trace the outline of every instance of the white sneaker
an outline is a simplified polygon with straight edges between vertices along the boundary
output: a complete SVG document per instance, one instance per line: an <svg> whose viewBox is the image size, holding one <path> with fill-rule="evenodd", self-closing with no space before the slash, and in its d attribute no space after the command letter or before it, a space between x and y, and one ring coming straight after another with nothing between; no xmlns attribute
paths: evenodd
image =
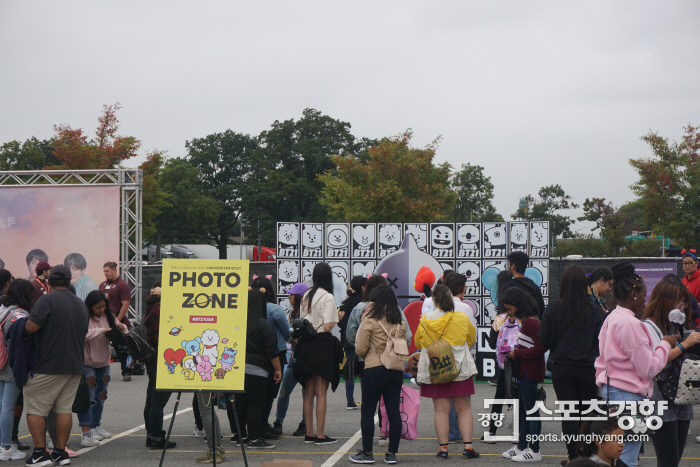
<svg viewBox="0 0 700 467"><path fill-rule="evenodd" d="M95 437L93 437L91 431L87 431L89 432L84 432L81 437L81 441L80 443L82 447L93 447L98 446L100 445L100 441Z"/></svg>
<svg viewBox="0 0 700 467"><path fill-rule="evenodd" d="M378 445L381 446L388 446L389 444L389 440L386 438L382 436L379 436L378 441Z"/></svg>
<svg viewBox="0 0 700 467"><path fill-rule="evenodd" d="M13 445L9 448L0 448L0 461L21 460L26 458L26 453L24 452L18 451L16 445Z"/></svg>
<svg viewBox="0 0 700 467"><path fill-rule="evenodd" d="M206 434L204 430L200 430L195 427L194 434L195 437L197 437L201 438L206 436Z"/></svg>
<svg viewBox="0 0 700 467"><path fill-rule="evenodd" d="M103 439L98 433L97 434L93 428L86 433L89 433L92 438L97 440L100 441Z"/></svg>
<svg viewBox="0 0 700 467"><path fill-rule="evenodd" d="M517 462L529 462L542 461L542 457L541 452L533 452L530 448L526 448L522 453L511 458L512 461Z"/></svg>
<svg viewBox="0 0 700 467"><path fill-rule="evenodd" d="M97 427L92 429L93 436L97 435L103 439L112 438L113 434L108 432L105 430L100 426Z"/></svg>
<svg viewBox="0 0 700 467"><path fill-rule="evenodd" d="M512 458L525 452L518 449L517 445L513 445L509 450L504 452L501 457L508 458Z"/></svg>
<svg viewBox="0 0 700 467"><path fill-rule="evenodd" d="M697 436L696 439L697 442L700 443L700 436Z"/></svg>

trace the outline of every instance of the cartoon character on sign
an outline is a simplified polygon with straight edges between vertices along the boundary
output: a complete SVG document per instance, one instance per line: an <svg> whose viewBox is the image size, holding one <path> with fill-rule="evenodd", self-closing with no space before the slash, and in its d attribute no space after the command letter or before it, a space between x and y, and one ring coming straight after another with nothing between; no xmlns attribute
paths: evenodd
<svg viewBox="0 0 700 467"><path fill-rule="evenodd" d="M302 255L304 257L322 257L323 235L323 229L322 224L303 224L302 231L302 248L303 246Z"/></svg>
<svg viewBox="0 0 700 467"><path fill-rule="evenodd" d="M227 371L231 371L232 365L236 364L235 363L235 358L237 351L227 347L225 347L221 355L221 359L219 361L221 364L221 368Z"/></svg>
<svg viewBox="0 0 700 467"><path fill-rule="evenodd" d="M226 373L226 371L221 368L220 368L216 370L214 374L217 379L222 379L225 377Z"/></svg>
<svg viewBox="0 0 700 467"><path fill-rule="evenodd" d="M392 252L396 251L401 242L402 237L401 234L401 226L397 224L380 224L379 229L379 258L383 257Z"/></svg>
<svg viewBox="0 0 700 467"><path fill-rule="evenodd" d="M511 223L511 251L526 251L527 247L527 224L523 223Z"/></svg>
<svg viewBox="0 0 700 467"><path fill-rule="evenodd" d="M459 264L457 272L466 276L467 280L465 285L467 288L467 295L478 295L480 268L478 263L474 262L468 261Z"/></svg>
<svg viewBox="0 0 700 467"><path fill-rule="evenodd" d="M279 293L283 293L283 288L289 288L298 281L299 271L299 265L297 261L279 261L278 268L278 281Z"/></svg>
<svg viewBox="0 0 700 467"><path fill-rule="evenodd" d="M296 245L298 242L298 229L297 225L293 224L280 224L279 231L278 235L281 243L287 245Z"/></svg>
<svg viewBox="0 0 700 467"><path fill-rule="evenodd" d="M196 366L196 370L199 374L203 382L204 381L211 381L212 377L212 366L209 360L209 356L201 356L197 355L195 358Z"/></svg>
<svg viewBox="0 0 700 467"><path fill-rule="evenodd" d="M218 331L214 330L205 330L202 335L202 340L201 340L203 347L202 351L202 355L208 357L210 362L212 362L212 366L216 366L219 354L217 346L220 339Z"/></svg>
<svg viewBox="0 0 700 467"><path fill-rule="evenodd" d="M327 238L328 246L334 248L340 248L347 247L348 240L346 231L341 227L333 227L329 230Z"/></svg>
<svg viewBox="0 0 700 467"><path fill-rule="evenodd" d="M452 248L453 244L453 229L448 226L438 226L433 228L431 232L431 244L433 249L444 250Z"/></svg>
<svg viewBox="0 0 700 467"><path fill-rule="evenodd" d="M407 235L404 239L399 250L387 256L379 262L374 273L379 274L387 273L387 282L397 298L399 306L405 308L409 301L420 299L422 294L414 290L414 285L415 279L421 267L426 266L438 277L443 274L443 268L435 258L419 249L412 235Z"/></svg>
<svg viewBox="0 0 700 467"><path fill-rule="evenodd" d="M191 341L183 340L181 344L185 350L187 354L192 355L198 355L200 351L201 345L201 337L197 337Z"/></svg>
<svg viewBox="0 0 700 467"><path fill-rule="evenodd" d="M356 250L362 251L363 253L356 251L356 256L361 256L365 254L369 255L372 247L374 243L375 237L374 226L372 225L365 226L355 225L353 228L353 238L357 245Z"/></svg>
<svg viewBox="0 0 700 467"><path fill-rule="evenodd" d="M459 257L474 257L478 256L477 252L478 248L478 244L480 237L480 229L476 226L467 224L459 227L457 235L457 239L459 244Z"/></svg>
<svg viewBox="0 0 700 467"><path fill-rule="evenodd" d="M167 367L170 374L174 374L175 367L180 364L183 359L186 355L185 349L179 349L176 351L169 348L164 351L164 355L165 363Z"/></svg>
<svg viewBox="0 0 700 467"><path fill-rule="evenodd" d="M181 372L187 380L193 380L195 375L196 369L196 364L192 355L188 355L183 358L181 363L181 367L183 368Z"/></svg>
<svg viewBox="0 0 700 467"><path fill-rule="evenodd" d="M530 227L531 257L548 257L548 223L544 222L531 222Z"/></svg>
<svg viewBox="0 0 700 467"><path fill-rule="evenodd" d="M426 251L427 247L427 226L424 224L408 224L405 231L406 235L411 234L414 238L418 248L423 251Z"/></svg>
<svg viewBox="0 0 700 467"><path fill-rule="evenodd" d="M506 231L505 224L501 223L493 224L493 225L484 231L484 235L485 247L491 249L502 249L505 253L506 243Z"/></svg>

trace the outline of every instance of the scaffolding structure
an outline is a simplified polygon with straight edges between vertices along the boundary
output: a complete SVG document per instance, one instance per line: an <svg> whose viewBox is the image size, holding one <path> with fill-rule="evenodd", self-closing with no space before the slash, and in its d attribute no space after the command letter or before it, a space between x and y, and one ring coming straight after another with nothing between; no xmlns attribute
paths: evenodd
<svg viewBox="0 0 700 467"><path fill-rule="evenodd" d="M120 218L120 275L131 286L132 302L128 314L130 318L141 319L142 315L142 260L141 256L142 236L142 198L143 180L142 171L138 169L107 169L105 170L57 170L35 171L8 171L0 172L0 187L27 186L119 186L121 195Z"/></svg>

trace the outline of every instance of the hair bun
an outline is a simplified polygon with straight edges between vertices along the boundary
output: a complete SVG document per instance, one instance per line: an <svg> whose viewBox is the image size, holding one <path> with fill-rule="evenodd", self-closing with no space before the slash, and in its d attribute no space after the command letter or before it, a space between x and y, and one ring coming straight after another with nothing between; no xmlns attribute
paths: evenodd
<svg viewBox="0 0 700 467"><path fill-rule="evenodd" d="M628 277L635 276L635 266L627 260L618 261L612 268L613 278L614 282L615 281Z"/></svg>

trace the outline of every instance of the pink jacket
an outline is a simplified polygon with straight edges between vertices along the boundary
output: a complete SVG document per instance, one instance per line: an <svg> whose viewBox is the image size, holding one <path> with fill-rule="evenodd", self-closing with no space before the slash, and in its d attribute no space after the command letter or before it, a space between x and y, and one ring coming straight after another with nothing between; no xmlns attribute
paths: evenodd
<svg viewBox="0 0 700 467"><path fill-rule="evenodd" d="M89 326L85 341L84 352L84 364L95 368L102 368L110 365L111 355L110 342L105 333L105 328L110 327L107 318L104 314L97 320L92 317L89 320ZM129 332L123 330L122 334ZM107 309L105 313L110 312Z"/></svg>
<svg viewBox="0 0 700 467"><path fill-rule="evenodd" d="M660 372L666 364L671 345L663 340L656 348L652 348L652 340L645 325L637 319L631 310L619 306L612 311L603 324L599 336L599 357L595 360L596 378L596 384L600 387L607 383L608 375L610 386L646 397L650 397L653 392L652 378Z"/></svg>

